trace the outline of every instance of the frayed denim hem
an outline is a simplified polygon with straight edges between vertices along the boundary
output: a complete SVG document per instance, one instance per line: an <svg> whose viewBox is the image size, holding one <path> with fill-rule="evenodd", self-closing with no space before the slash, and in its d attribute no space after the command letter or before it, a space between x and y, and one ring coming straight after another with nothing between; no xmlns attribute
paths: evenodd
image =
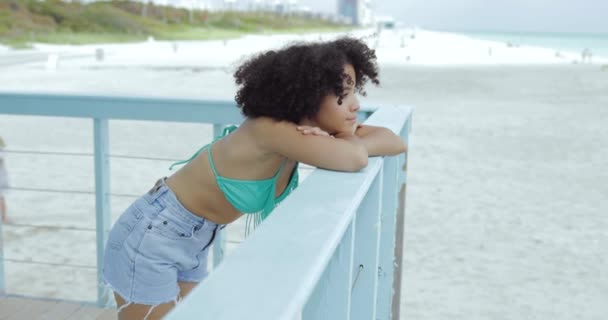
<svg viewBox="0 0 608 320"><path fill-rule="evenodd" d="M100 283L111 291L116 293L121 296L122 299L125 300L125 304L117 308L117 315L126 308L132 304L149 305L150 307L149 311L143 319L143 320L147 320L150 315L154 309L158 306L162 304L173 302L176 307L179 302L184 298L178 293L174 299L168 301L156 302L142 301L144 302L138 301L130 301L124 298L128 296L118 290L117 290L104 278Z"/></svg>
<svg viewBox="0 0 608 320"><path fill-rule="evenodd" d="M150 309L149 310L143 319L143 320L147 320L149 316L150 316L152 312L158 305L170 302L172 301L167 301L169 302L157 303L159 304L150 305ZM133 304L137 304L134 302L126 302L126 303L117 309L117 315L119 315L121 311L122 311L129 306ZM182 298L179 294L173 301L175 306L182 300ZM141 303L136 303L139 304ZM143 304L146 305L148 304Z"/></svg>

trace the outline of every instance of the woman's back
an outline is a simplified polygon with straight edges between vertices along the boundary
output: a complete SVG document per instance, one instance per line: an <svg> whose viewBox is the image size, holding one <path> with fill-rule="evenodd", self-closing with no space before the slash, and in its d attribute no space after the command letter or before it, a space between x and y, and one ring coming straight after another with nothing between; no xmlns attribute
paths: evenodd
<svg viewBox="0 0 608 320"><path fill-rule="evenodd" d="M239 218L243 214L230 203L225 194L218 184L212 165L213 164L218 176L232 180L254 181L259 182L275 178L276 187L274 196L278 197L286 190L295 169L297 162L263 148L259 142L261 138L256 133L255 126L259 125L260 119L251 119L246 121L235 131L205 148L199 155L167 180L167 184L176 194L178 198L186 208L194 213L217 223L224 224L229 223ZM209 151L210 149L213 163L210 163Z"/></svg>

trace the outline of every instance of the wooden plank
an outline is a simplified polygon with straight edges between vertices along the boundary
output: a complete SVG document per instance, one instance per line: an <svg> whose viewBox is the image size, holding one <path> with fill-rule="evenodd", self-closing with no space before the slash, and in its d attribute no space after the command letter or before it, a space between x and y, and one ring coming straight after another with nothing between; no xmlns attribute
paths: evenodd
<svg viewBox="0 0 608 320"><path fill-rule="evenodd" d="M77 310L82 306L77 303L62 302L58 302L45 312L40 315L39 320L51 320L66 319Z"/></svg>
<svg viewBox="0 0 608 320"><path fill-rule="evenodd" d="M24 299L11 297L1 299L0 312L0 319L7 319L11 316L16 313L20 310L27 307L27 303L28 301Z"/></svg>
<svg viewBox="0 0 608 320"><path fill-rule="evenodd" d="M117 318L117 313L115 309L106 309L95 319L98 320L116 320Z"/></svg>
<svg viewBox="0 0 608 320"><path fill-rule="evenodd" d="M37 319L44 313L50 309L58 303L56 301L36 300L32 300L20 298L16 298L22 301L18 303L19 308L9 316L2 319L11 320Z"/></svg>
<svg viewBox="0 0 608 320"><path fill-rule="evenodd" d="M112 310L116 315L116 313L115 309L108 309L98 308L90 306L82 306L78 309L68 317L64 320L95 320L102 314L108 310Z"/></svg>
<svg viewBox="0 0 608 320"><path fill-rule="evenodd" d="M33 320L62 320L66 319L73 320L95 320L103 314L105 319L116 319L116 313L115 309L102 308L98 308L73 302L64 302L52 300L34 299L30 299L18 297L8 297L0 299L0 320L20 320L24 319Z"/></svg>

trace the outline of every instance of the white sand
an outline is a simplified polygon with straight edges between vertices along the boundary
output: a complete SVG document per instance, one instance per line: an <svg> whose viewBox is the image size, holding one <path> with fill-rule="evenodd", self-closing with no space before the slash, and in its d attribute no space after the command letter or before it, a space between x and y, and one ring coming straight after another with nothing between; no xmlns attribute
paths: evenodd
<svg viewBox="0 0 608 320"><path fill-rule="evenodd" d="M559 51L555 49L529 46L513 46L508 43L475 39L467 36L449 33L409 29L384 30L378 37L373 30L352 31L350 35L365 39L369 45L377 48L379 62L383 64L414 65L502 65L525 64L558 64L581 63L580 52ZM80 63L80 67L85 65L101 67L108 64L113 66L122 65L131 67L157 65L160 60L163 66L193 66L213 68L223 68L232 66L240 61L244 54L253 53L272 48L278 48L292 41L304 41L334 38L342 34L300 35L273 35L269 36L251 35L236 40L222 41L178 41L174 42L160 41L149 41L137 44L129 44L72 46L35 44L35 49L45 52L94 54L96 48L103 48L109 60L101 64L96 64L89 60ZM595 57L592 62L596 64L608 63L608 57Z"/></svg>
<svg viewBox="0 0 608 320"><path fill-rule="evenodd" d="M399 32L383 32L377 47L383 86L369 89L369 101L416 105L411 144L406 225L405 265L402 304L405 319L603 319L608 312L604 302L608 294L607 260L608 254L608 221L607 161L608 79L598 65L572 65L571 59L556 58L552 49L517 47L435 32L417 31L402 49ZM94 59L95 46L36 46L41 52L84 53L88 57L60 59L56 71L45 70L45 61L0 69L1 90L149 95L233 99L234 90L230 73L243 54L281 45L293 39L319 39L319 35L305 36L250 36L239 40L179 43L176 53L169 42L106 45L106 59L100 63ZM60 264L95 266L95 232L16 227L4 226L7 288L12 293L82 300L95 300L95 269L35 265L12 260L48 261ZM114 121L111 125L111 153L169 158L185 158L211 137L209 125ZM91 121L32 117L0 116L0 132L11 149L92 152ZM85 190L93 190L93 161L88 157L44 156L10 153L8 163L13 186ZM94 203L91 195L69 195L14 191L8 195L9 206L14 223L94 228ZM137 194L146 191L158 176L166 175L168 162L112 159L112 193ZM112 213L114 220L132 198L114 196ZM229 239L239 241L238 224ZM486 53L489 45L495 46L491 57ZM370 35L372 31L361 31L358 36Z"/></svg>

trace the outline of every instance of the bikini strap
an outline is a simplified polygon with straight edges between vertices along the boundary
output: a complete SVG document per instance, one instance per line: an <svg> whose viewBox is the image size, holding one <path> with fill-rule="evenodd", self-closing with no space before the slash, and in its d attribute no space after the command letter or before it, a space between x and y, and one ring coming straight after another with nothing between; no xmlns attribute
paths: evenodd
<svg viewBox="0 0 608 320"><path fill-rule="evenodd" d="M173 167L179 165L185 164L188 163L198 156L202 151L210 145L209 143L201 148L189 158L189 159L176 162L172 164L169 168L169 170L173 170Z"/></svg>
<svg viewBox="0 0 608 320"><path fill-rule="evenodd" d="M234 131L238 128L236 125L231 125L226 127L225 127L220 135L213 140L213 142L202 147L188 159L186 160L179 161L172 164L169 168L169 170L172 170L174 166L180 165L188 163L198 156L205 148L209 147L208 156L209 154L209 159L213 172L217 177L217 172L213 163L211 156L211 147L210 147L213 143L214 142L226 136Z"/></svg>
<svg viewBox="0 0 608 320"><path fill-rule="evenodd" d="M234 131L238 128L236 125L229 125L231 126L226 126L223 130L220 136L216 138L216 140L220 139L226 136Z"/></svg>
<svg viewBox="0 0 608 320"><path fill-rule="evenodd" d="M209 149L207 153L208 153L208 160L213 173L216 178L218 175L218 173L214 164L214 162L212 156L212 151L211 153L213 143L209 145Z"/></svg>
<svg viewBox="0 0 608 320"><path fill-rule="evenodd" d="M283 168L287 161L287 158L285 158L282 162L279 169L275 175L275 178L279 176Z"/></svg>
<svg viewBox="0 0 608 320"><path fill-rule="evenodd" d="M234 131L238 128L236 125L232 125L224 128L220 136L215 139L214 142L208 145L209 146L208 155L208 159L213 173L216 178L218 175L212 156L212 147L213 143L220 139L228 135Z"/></svg>

